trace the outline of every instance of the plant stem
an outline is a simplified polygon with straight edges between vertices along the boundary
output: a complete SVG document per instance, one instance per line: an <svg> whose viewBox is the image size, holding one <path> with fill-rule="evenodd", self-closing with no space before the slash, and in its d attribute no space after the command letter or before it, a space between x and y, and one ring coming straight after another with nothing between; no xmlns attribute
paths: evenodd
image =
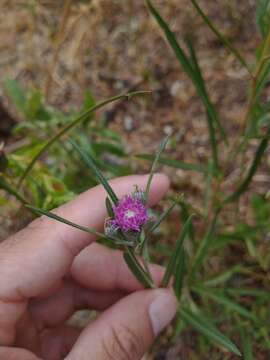
<svg viewBox="0 0 270 360"><path fill-rule="evenodd" d="M48 140L45 143L35 156L33 158L26 168L24 172L20 178L18 182L18 189L20 189L23 182L32 169L36 162L50 147L53 144L57 141L65 134L87 118L93 112L112 102L125 98L129 99L133 96L141 94L149 93L149 91L137 91L128 93L115 96L105 100L98 103L81 114L61 129L53 136Z"/></svg>
<svg viewBox="0 0 270 360"><path fill-rule="evenodd" d="M148 254L147 244L147 240L146 238L142 246L142 251L141 256L142 254L142 259L145 270L149 276L152 282L154 283L150 270L148 263L149 259Z"/></svg>

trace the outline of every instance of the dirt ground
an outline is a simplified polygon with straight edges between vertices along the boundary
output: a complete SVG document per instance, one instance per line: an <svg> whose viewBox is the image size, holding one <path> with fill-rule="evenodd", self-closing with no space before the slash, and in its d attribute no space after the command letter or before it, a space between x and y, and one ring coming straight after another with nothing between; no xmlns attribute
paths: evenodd
<svg viewBox="0 0 270 360"><path fill-rule="evenodd" d="M131 153L149 152L154 150L164 134L173 133L177 140L177 151L172 147L169 152L173 158L189 162L205 162L209 155L209 143L203 107L190 81L184 73L163 38L159 28L150 16L142 0L42 1L31 1L1 0L0 5L0 99L3 106L3 115L0 120L0 131L9 145L15 140L9 134L9 125L20 120L20 116L9 102L2 85L6 77L16 78L26 88L38 87L46 94L47 102L65 111L80 105L86 89L90 89L96 99L100 100L119 93L137 89L153 91L149 97L135 100L117 107L113 106L105 112L111 128L120 131L127 149ZM249 76L233 56L223 47L198 16L192 7L189 0L156 0L155 3L169 22L180 40L186 35L192 35L204 75L213 100L217 105L222 121L230 136L229 141L233 142L242 123L247 99L246 88ZM247 61L252 63L259 37L255 22L255 8L256 0L223 0L213 1L201 0L200 3L217 25L242 53ZM182 190L189 191L189 195L195 202L202 189L202 179L200 174L191 177L181 170L172 172L167 169L169 175L174 174L172 179L173 185ZM189 338L182 340L169 349L160 345L154 355L149 355L147 359L163 360L174 359L190 359L186 344L192 347L192 333ZM254 183L259 192L266 191L269 183L269 175L264 172L255 176ZM199 359L221 359L218 354L213 353Z"/></svg>

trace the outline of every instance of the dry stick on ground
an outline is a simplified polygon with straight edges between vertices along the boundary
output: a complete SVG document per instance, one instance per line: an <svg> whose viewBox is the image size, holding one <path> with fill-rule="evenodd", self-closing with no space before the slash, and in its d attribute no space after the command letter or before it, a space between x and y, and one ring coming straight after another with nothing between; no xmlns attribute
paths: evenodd
<svg viewBox="0 0 270 360"><path fill-rule="evenodd" d="M60 20L59 27L56 36L54 47L54 51L52 61L49 67L48 76L47 80L45 84L44 91L45 98L48 100L53 79L53 74L57 63L60 50L62 42L63 42L65 35L65 30L66 26L70 13L72 0L66 0L64 4L63 12L62 16Z"/></svg>

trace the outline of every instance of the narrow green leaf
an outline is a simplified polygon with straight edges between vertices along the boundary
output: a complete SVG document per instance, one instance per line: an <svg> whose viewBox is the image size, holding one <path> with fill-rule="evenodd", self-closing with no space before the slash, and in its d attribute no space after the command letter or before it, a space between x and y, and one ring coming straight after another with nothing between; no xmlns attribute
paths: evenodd
<svg viewBox="0 0 270 360"><path fill-rule="evenodd" d="M89 168L96 176L98 180L103 186L104 188L107 192L111 199L114 204L117 204L118 200L118 198L106 179L100 171L95 164L94 160L90 154L85 152L85 151L78 146L74 141L70 140L70 142L77 152L78 152L85 163Z"/></svg>
<svg viewBox="0 0 270 360"><path fill-rule="evenodd" d="M113 218L114 217L114 213L112 205L110 200L107 196L106 198L106 202L105 200L106 206L106 207L109 217Z"/></svg>
<svg viewBox="0 0 270 360"><path fill-rule="evenodd" d="M172 255L166 268L166 270L161 283L161 287L167 287L171 278L175 273L176 269L176 265L179 260L180 256L181 256L183 243L185 239L189 232L192 221L193 215L191 215L186 222L183 227L177 240L174 253Z"/></svg>
<svg viewBox="0 0 270 360"><path fill-rule="evenodd" d="M70 122L65 126L63 127L54 135L48 140L47 140L28 165L20 178L18 182L19 189L24 180L30 172L39 158L56 142L65 134L67 133L85 120L89 118L89 115L106 105L112 102L123 99L129 99L134 96L149 93L149 91L137 91L135 92L127 93L109 98L96 104L92 107L88 109L83 113L76 117Z"/></svg>
<svg viewBox="0 0 270 360"><path fill-rule="evenodd" d="M148 233L152 233L156 230L155 229L159 227L159 226L164 220L171 212L174 208L177 203L178 202L174 202L169 208L164 210L164 211L159 217L156 221L151 227L148 232Z"/></svg>
<svg viewBox="0 0 270 360"><path fill-rule="evenodd" d="M209 159L207 169L207 173L205 177L205 182L204 201L205 216L207 219L209 212L209 205L211 202L213 194L212 186L212 182L214 174L214 164L212 160L213 159Z"/></svg>
<svg viewBox="0 0 270 360"><path fill-rule="evenodd" d="M247 296L262 298L269 302L270 300L270 293L267 291L262 290L258 289L250 288L226 288L226 292L231 295L234 296Z"/></svg>
<svg viewBox="0 0 270 360"><path fill-rule="evenodd" d="M183 287L184 277L186 270L186 255L184 250L182 246L176 265L174 280L174 285L173 283L175 294L178 300L180 300L182 289Z"/></svg>
<svg viewBox="0 0 270 360"><path fill-rule="evenodd" d="M246 192L261 162L263 156L268 145L270 134L270 128L267 132L267 133L263 139L261 141L256 152L252 163L245 178L235 191L224 200L223 204L225 204L236 201L244 192Z"/></svg>
<svg viewBox="0 0 270 360"><path fill-rule="evenodd" d="M147 201L150 189L150 187L154 174L155 171L160 158L161 154L164 150L168 142L169 138L169 136L166 136L166 138L162 140L159 146L153 161L152 165L148 179L145 192L146 201Z"/></svg>
<svg viewBox="0 0 270 360"><path fill-rule="evenodd" d="M63 223L67 225L71 226L80 230L91 234L103 239L114 241L114 243L119 240L116 238L107 236L95 230L95 229L79 225L74 223L51 212L27 204L26 207L28 208L35 213L40 215L44 215L55 220Z"/></svg>
<svg viewBox="0 0 270 360"><path fill-rule="evenodd" d="M209 279L205 280L203 284L204 284L205 287L214 287L219 285L222 284L224 285L227 281L231 279L231 277L238 273L241 273L242 267L243 266L237 265L236 265L231 268Z"/></svg>
<svg viewBox="0 0 270 360"><path fill-rule="evenodd" d="M199 14L208 26L218 38L235 56L251 75L252 75L252 73L249 66L242 55L240 53L229 41L217 28L210 19L203 11L201 7L198 4L196 0L190 0L193 5Z"/></svg>
<svg viewBox="0 0 270 360"><path fill-rule="evenodd" d="M258 322L256 316L255 316L249 311L245 308L232 300L224 295L222 292L213 290L212 288L205 288L197 286L193 288L196 292L207 297L208 297L217 303L224 306L233 313L237 313L242 316L255 322Z"/></svg>
<svg viewBox="0 0 270 360"><path fill-rule="evenodd" d="M225 142L227 143L227 137L224 129L221 124L216 110L209 96L204 79L203 78L201 71L195 51L195 50L191 41L188 37L187 39L187 45L189 49L190 54L190 58L193 66L194 72L194 76L196 76L196 80L201 89L202 94L203 98L203 102L204 102L207 110L208 116L208 121L212 121L214 123L208 125L209 127L210 139L212 143L213 141L212 148L216 150L217 145L215 142L215 135L214 130L215 132L214 124L217 126ZM216 158L215 163L218 162ZM217 158L217 153L216 156Z"/></svg>
<svg viewBox="0 0 270 360"><path fill-rule="evenodd" d="M141 266L135 256L130 249L128 249L124 252L123 256L126 263L138 281L146 288L154 288L154 285L148 275Z"/></svg>
<svg viewBox="0 0 270 360"><path fill-rule="evenodd" d="M196 314L187 309L182 307L180 310L180 315L184 322L191 326L205 336L210 340L222 346L231 352L239 356L241 356L240 352L234 343L224 335L210 322L206 320L205 316L202 317L200 314Z"/></svg>
<svg viewBox="0 0 270 360"><path fill-rule="evenodd" d="M214 236L215 231L219 212L216 212L216 213L205 235L203 239L200 243L195 255L194 261L191 272L191 276L194 277L198 271L204 260L206 256L211 245L212 240Z"/></svg>
<svg viewBox="0 0 270 360"><path fill-rule="evenodd" d="M184 197L183 197L179 199L178 204L180 205L181 211L181 222L184 223L187 221L190 215L190 213L192 210L191 208L190 210L189 204L185 201ZM191 223L190 226L189 230L188 235L193 244L195 243L195 231L193 223Z"/></svg>
<svg viewBox="0 0 270 360"><path fill-rule="evenodd" d="M151 13L163 31L180 64L183 68L192 81L206 109L208 117L208 124L211 141L212 150L215 163L216 169L218 168L217 149L217 145L215 137L215 133L214 124L218 125L219 121L217 117L217 114L204 88L201 83L201 78L198 74L198 69L195 67L192 59L190 60L181 47L178 42L174 34L171 30L168 25L165 21L161 16L157 10L152 4L150 0L147 0L146 2Z"/></svg>
<svg viewBox="0 0 270 360"><path fill-rule="evenodd" d="M254 360L253 354L252 351L252 344L251 339L247 331L243 328L242 327L240 331L241 335L242 344L243 352L243 359L246 360Z"/></svg>
<svg viewBox="0 0 270 360"><path fill-rule="evenodd" d="M175 168L185 170L189 170L198 172L202 172L202 173L206 172L206 168L203 165L199 164L195 164L187 163L176 160L171 159L164 157L160 157L158 161L161 165L162 164ZM145 160L153 161L154 157L153 155L149 154L139 154L135 157Z"/></svg>
<svg viewBox="0 0 270 360"><path fill-rule="evenodd" d="M175 37L175 36L167 24L161 16L150 0L146 0L146 2L150 12L153 16L163 31L168 41L176 55L177 59L179 60L184 70L190 77L191 78L193 78L193 70L188 58L187 57L185 53L179 45Z"/></svg>

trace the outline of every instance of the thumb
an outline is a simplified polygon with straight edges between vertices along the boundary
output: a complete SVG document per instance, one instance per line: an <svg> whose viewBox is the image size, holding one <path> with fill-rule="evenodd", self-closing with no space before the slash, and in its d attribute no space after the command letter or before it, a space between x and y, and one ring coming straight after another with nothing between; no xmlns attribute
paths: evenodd
<svg viewBox="0 0 270 360"><path fill-rule="evenodd" d="M155 337L170 323L176 313L177 303L176 299L173 294L169 289L159 289L155 290L145 290L134 293L124 298L100 315L100 317L89 325L83 332L75 344L67 359L71 360L76 359L81 359L110 360L114 359L121 360L139 360L147 351L153 342Z"/></svg>

